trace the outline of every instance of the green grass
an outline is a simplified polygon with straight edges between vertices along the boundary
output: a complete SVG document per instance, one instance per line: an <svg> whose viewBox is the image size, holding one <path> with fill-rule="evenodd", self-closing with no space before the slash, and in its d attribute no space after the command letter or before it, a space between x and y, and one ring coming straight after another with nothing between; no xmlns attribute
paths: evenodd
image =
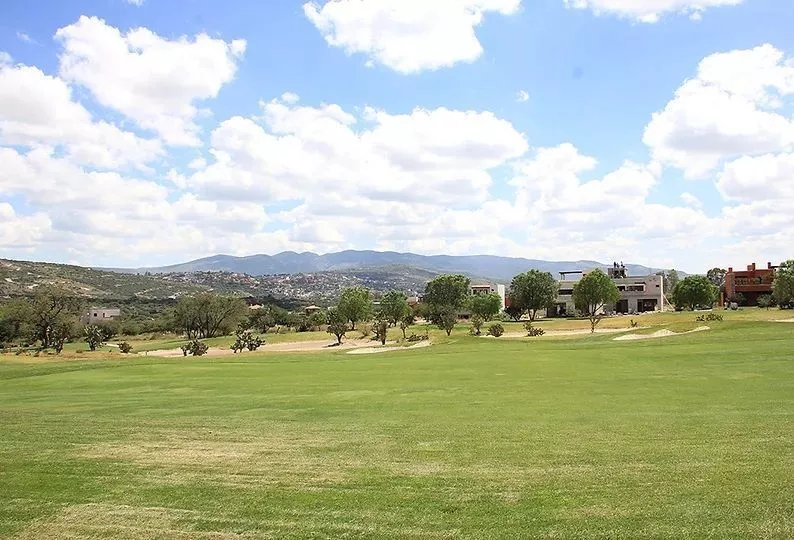
<svg viewBox="0 0 794 540"><path fill-rule="evenodd" d="M9 538L577 538L780 538L794 538L794 393L794 324L753 321L751 315L730 315L709 332L647 341L615 342L609 334L573 339L496 340L467 337L463 328L429 348L367 356L330 353L175 359L98 354L84 360L0 356L0 538ZM658 315L658 327L688 324L693 314Z"/></svg>

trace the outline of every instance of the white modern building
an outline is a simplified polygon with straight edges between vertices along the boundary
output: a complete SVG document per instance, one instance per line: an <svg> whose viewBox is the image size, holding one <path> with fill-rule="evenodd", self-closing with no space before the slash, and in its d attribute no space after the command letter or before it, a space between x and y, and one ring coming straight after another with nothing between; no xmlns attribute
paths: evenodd
<svg viewBox="0 0 794 540"><path fill-rule="evenodd" d="M665 310L665 302L663 276L654 274L643 276L628 276L624 265L615 263L613 267L605 269L605 273L614 281L620 293L620 298L616 304L607 306L603 310L603 314L635 314ZM561 317L574 316L576 312L573 299L573 289L577 282L593 270L581 271L561 272L558 296L554 306L547 311L547 317Z"/></svg>

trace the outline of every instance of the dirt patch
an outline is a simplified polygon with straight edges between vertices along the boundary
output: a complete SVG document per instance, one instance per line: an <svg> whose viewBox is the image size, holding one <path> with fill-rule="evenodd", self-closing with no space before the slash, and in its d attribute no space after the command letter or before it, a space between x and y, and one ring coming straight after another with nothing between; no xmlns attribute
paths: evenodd
<svg viewBox="0 0 794 540"><path fill-rule="evenodd" d="M372 354L385 353L395 351L401 351L414 349L428 347L432 344L428 341L423 341L411 346L403 347L391 347L385 346L360 348L351 350L346 354Z"/></svg>
<svg viewBox="0 0 794 540"><path fill-rule="evenodd" d="M157 507L136 507L124 505L96 504L92 503L65 507L58 513L46 519L35 521L23 530L18 537L21 540L39 540L45 538L76 539L93 538L114 538L124 540L135 540L143 538L164 538L202 540L246 539L254 537L243 534L224 532L209 532L186 529L184 525L201 517L198 512L186 510Z"/></svg>
<svg viewBox="0 0 794 540"><path fill-rule="evenodd" d="M341 345L335 345L336 341L321 340L313 341L305 341L268 344L262 345L256 352L244 351L238 354L245 355L266 352L313 352L347 350L371 347L373 342L367 339L344 339ZM142 356L172 357L180 357L184 356L183 351L179 348L174 349L158 350L137 353ZM216 347L210 347L205 356L228 356L236 354L231 349Z"/></svg>
<svg viewBox="0 0 794 540"><path fill-rule="evenodd" d="M640 340L660 338L677 336L710 330L711 328L707 326L701 326L687 332L676 333L668 329L664 329L648 334L631 334L617 337L612 340L616 341Z"/></svg>

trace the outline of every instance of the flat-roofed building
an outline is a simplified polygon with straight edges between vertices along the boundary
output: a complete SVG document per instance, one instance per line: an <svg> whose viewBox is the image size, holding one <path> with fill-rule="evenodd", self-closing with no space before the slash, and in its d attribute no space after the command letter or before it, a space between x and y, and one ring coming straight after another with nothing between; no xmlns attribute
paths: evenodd
<svg viewBox="0 0 794 540"><path fill-rule="evenodd" d="M605 273L612 279L620 293L620 299L613 305L604 306L603 314L630 314L660 311L664 310L665 304L663 276L655 274L640 276L628 276L625 265L614 263L612 267L605 269ZM559 289L555 306L547 310L547 317L565 317L575 315L576 311L573 298L573 289L578 281L593 270L560 272Z"/></svg>
<svg viewBox="0 0 794 540"><path fill-rule="evenodd" d="M733 301L740 293L744 300L741 304L751 306L757 306L759 296L772 294L773 288L773 284L777 267L768 262L766 268L757 268L755 263L748 265L746 271L735 271L731 266L726 273L724 291L721 295L721 305Z"/></svg>
<svg viewBox="0 0 794 540"><path fill-rule="evenodd" d="M121 312L119 308L99 308L95 307L86 312L85 312L81 318L81 322L84 324L102 324L111 322L121 316Z"/></svg>

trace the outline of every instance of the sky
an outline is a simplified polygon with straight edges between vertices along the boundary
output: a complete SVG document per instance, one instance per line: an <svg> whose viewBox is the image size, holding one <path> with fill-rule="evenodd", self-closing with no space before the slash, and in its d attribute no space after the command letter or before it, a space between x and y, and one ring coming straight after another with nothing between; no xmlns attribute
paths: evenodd
<svg viewBox="0 0 794 540"><path fill-rule="evenodd" d="M114 267L164 265L220 253L238 255L292 251L332 252L347 249L395 250L427 254L489 254L555 260L623 261L690 271L794 259L794 2L783 0L257 0L4 0L0 6L0 257Z"/></svg>

